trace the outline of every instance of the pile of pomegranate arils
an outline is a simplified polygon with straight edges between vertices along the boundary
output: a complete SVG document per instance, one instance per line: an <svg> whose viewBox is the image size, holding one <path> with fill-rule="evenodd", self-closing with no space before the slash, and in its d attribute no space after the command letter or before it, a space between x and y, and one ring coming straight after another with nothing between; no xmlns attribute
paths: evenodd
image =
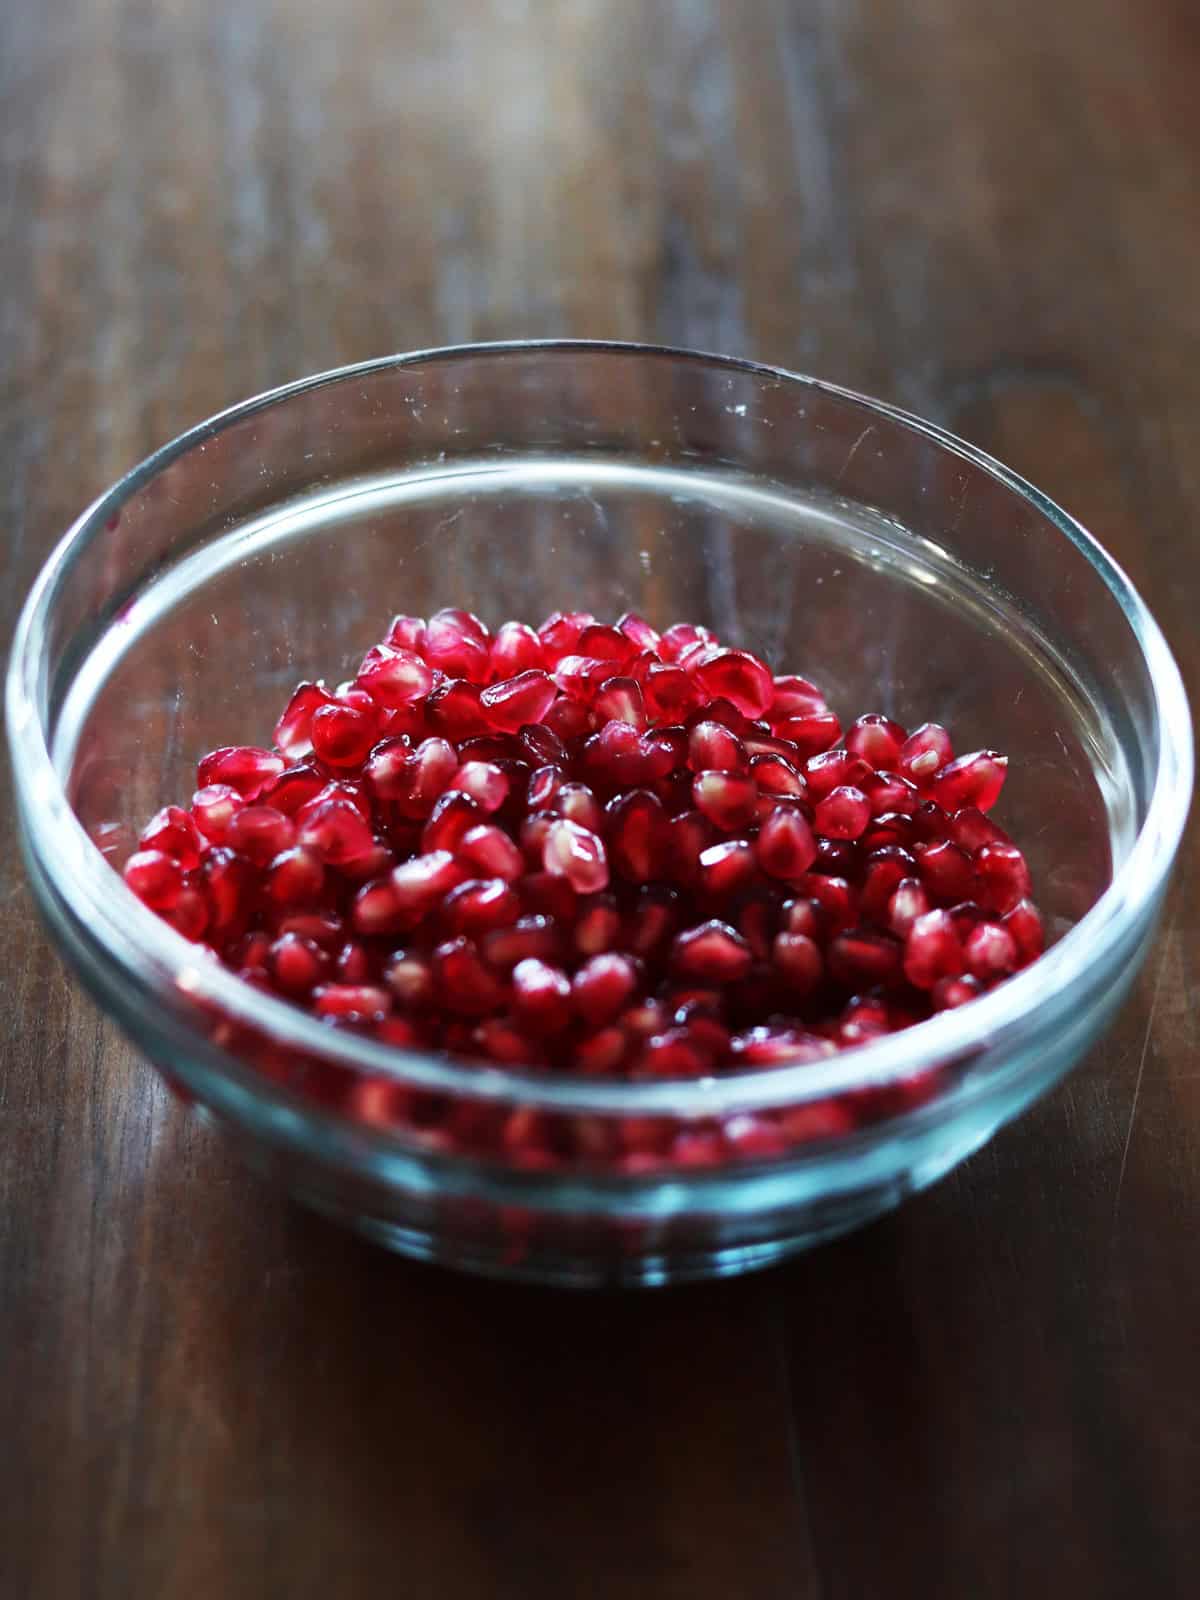
<svg viewBox="0 0 1200 1600"><path fill-rule="evenodd" d="M688 623L657 631L632 613L609 626L584 613L554 614L538 628L510 620L493 633L472 613L450 608L428 620L399 616L347 685L300 684L275 728L275 748L222 747L203 757L190 807L168 806L151 820L123 874L142 902L245 979L328 1020L403 1047L590 1076L678 1078L815 1060L967 1002L1039 956L1044 938L1023 855L988 815L1004 783L1007 759L986 749L955 757L947 730L931 722L909 732L882 714L865 714L844 731L819 689Z"/></svg>

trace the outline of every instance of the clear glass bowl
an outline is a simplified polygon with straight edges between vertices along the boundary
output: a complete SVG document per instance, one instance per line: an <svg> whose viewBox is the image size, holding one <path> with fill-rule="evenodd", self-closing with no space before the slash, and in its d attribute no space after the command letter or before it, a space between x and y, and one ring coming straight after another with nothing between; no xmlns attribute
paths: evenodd
<svg viewBox="0 0 1200 1600"><path fill-rule="evenodd" d="M1072 518L979 450L899 411L804 377L723 358L634 346L562 343L463 348L394 357L304 380L229 410L158 451L85 512L46 563L19 622L8 682L8 727L27 865L47 922L92 993L180 1089L301 1198L406 1253L480 1270L569 1283L656 1282L746 1270L862 1223L948 1171L1072 1066L1113 1016L1143 959L1190 800L1193 740L1181 680L1159 630L1123 574ZM1000 817L1026 848L1054 944L1043 959L985 998L827 1062L693 1082L613 1083L464 1067L335 1032L219 969L135 900L106 858L124 859L141 821L167 799L190 793L196 756L216 744L261 741L298 677L344 675L397 610L424 614L443 605L466 605L491 621L584 607L604 616L635 608L657 625L691 619L822 683L844 716L868 709L949 723L960 749L994 745L1013 758ZM549 1117L587 1118L599 1141L626 1117L664 1115L685 1123L805 1104L848 1090L873 1096L880 1120L853 1133L718 1168L621 1173L602 1166L535 1172L446 1150L419 1135L361 1126L340 1115L338 1087L364 1073L389 1075L446 1103L540 1107ZM941 1070L932 1100L905 1090L933 1065Z"/></svg>

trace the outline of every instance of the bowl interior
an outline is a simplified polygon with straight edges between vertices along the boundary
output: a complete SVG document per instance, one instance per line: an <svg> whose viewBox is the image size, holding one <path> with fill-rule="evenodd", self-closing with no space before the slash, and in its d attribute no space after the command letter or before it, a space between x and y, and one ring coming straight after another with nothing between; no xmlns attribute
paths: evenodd
<svg viewBox="0 0 1200 1600"><path fill-rule="evenodd" d="M987 745L1011 756L1010 779L997 815L1026 848L1054 938L1093 905L1129 848L1144 808L1154 759L1151 691L1132 628L1087 556L1030 501L972 459L896 417L836 391L756 370L663 354L532 350L443 357L317 385L237 419L151 466L61 582L48 682L52 753L81 822L116 862L131 850L139 824L162 803L191 795L196 757L216 744L269 743L272 725L298 678L348 676L394 614L466 605L495 625L510 615L536 621L555 608L642 612L655 626L691 619L823 684L845 724L863 711L883 711L906 724L945 721L960 752Z"/></svg>

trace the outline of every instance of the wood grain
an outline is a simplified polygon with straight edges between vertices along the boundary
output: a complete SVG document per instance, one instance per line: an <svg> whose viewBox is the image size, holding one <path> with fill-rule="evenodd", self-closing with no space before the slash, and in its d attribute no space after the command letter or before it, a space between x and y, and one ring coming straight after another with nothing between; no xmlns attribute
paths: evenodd
<svg viewBox="0 0 1200 1600"><path fill-rule="evenodd" d="M943 1184L881 1225L754 1282L661 1295L587 1300L466 1282L398 1262L295 1210L182 1115L63 974L41 935L12 851L8 809L0 948L9 999L0 1096L0 1590L14 1597L581 1596L744 1598L1186 1594L1200 1558L1200 1070L1197 1048L1200 853L1189 838L1156 951L1115 1033L1068 1083ZM0 452L6 629L49 546L79 506L150 448L221 405L292 376L393 349L496 336L571 334L678 340L814 370L943 420L1023 470L1092 525L1142 587L1199 689L1200 313L1193 266L1200 257L1200 25L1190 0L1012 0L1000 7L955 0L356 0L318 9L297 0L10 0L0 15Z"/></svg>

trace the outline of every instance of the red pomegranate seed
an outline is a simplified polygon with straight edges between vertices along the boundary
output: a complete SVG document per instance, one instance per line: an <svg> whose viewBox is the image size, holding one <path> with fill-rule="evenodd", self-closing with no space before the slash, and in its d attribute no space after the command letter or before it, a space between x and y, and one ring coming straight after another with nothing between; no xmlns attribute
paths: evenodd
<svg viewBox="0 0 1200 1600"><path fill-rule="evenodd" d="M383 643L395 648L423 655L426 632L426 624L423 618L398 614L393 620Z"/></svg>
<svg viewBox="0 0 1200 1600"><path fill-rule="evenodd" d="M887 906L887 924L891 932L901 939L906 939L916 921L930 911L929 898L920 880L912 877L904 877L898 882Z"/></svg>
<svg viewBox="0 0 1200 1600"><path fill-rule="evenodd" d="M298 685L274 729L275 744L289 761L299 760L312 752L310 732L312 716L322 706L331 703L332 698L321 683L302 682Z"/></svg>
<svg viewBox="0 0 1200 1600"><path fill-rule="evenodd" d="M693 670L693 676L705 693L712 697L724 697L748 717L760 717L771 704L776 691L772 676L764 664L749 652L731 649L721 650L707 658Z"/></svg>
<svg viewBox="0 0 1200 1600"><path fill-rule="evenodd" d="M209 908L203 892L193 884L185 882L174 904L168 908L157 908L158 914L187 939L193 942L200 942L209 927Z"/></svg>
<svg viewBox="0 0 1200 1600"><path fill-rule="evenodd" d="M281 757L270 751L254 747L236 746L217 749L202 758L197 767L197 784L200 789L206 789L211 785L221 785L230 787L245 800L255 799L265 787L283 771L284 763Z"/></svg>
<svg viewBox="0 0 1200 1600"><path fill-rule="evenodd" d="M720 771L703 771L696 774L692 787L694 802L697 809L719 828L725 831L732 831L746 826L754 820L756 811L757 790L751 777Z"/></svg>
<svg viewBox="0 0 1200 1600"><path fill-rule="evenodd" d="M867 856L861 877L860 900L862 914L865 921L887 926L889 903L896 888L903 879L916 873L916 862L909 852L898 846L888 845L874 850Z"/></svg>
<svg viewBox="0 0 1200 1600"><path fill-rule="evenodd" d="M433 971L436 995L441 1005L448 1011L464 1016L481 1016L502 1009L506 999L506 991L484 965L474 942L467 937L461 936L437 946L433 955Z"/></svg>
<svg viewBox="0 0 1200 1600"><path fill-rule="evenodd" d="M745 939L728 924L717 919L712 919L677 936L673 943L671 955L672 969L681 977L722 983L733 982L747 975L752 963L752 953Z"/></svg>
<svg viewBox="0 0 1200 1600"><path fill-rule="evenodd" d="M973 806L985 813L996 803L1004 783L1008 758L993 751L979 751L963 756L943 767L933 780L931 794L934 801L948 811L955 811L968 806Z"/></svg>
<svg viewBox="0 0 1200 1600"><path fill-rule="evenodd" d="M776 935L772 950L772 958L775 969L791 991L802 997L818 987L824 976L824 961L820 948L813 938L802 933L783 931Z"/></svg>
<svg viewBox="0 0 1200 1600"><path fill-rule="evenodd" d="M140 851L157 851L169 857L186 870L198 866L204 841L195 821L187 812L176 806L169 806L157 812L140 836L139 845Z"/></svg>
<svg viewBox="0 0 1200 1600"><path fill-rule="evenodd" d="M1016 969L1018 958L1016 943L1009 931L996 923L980 923L969 933L964 942L964 953L967 970L984 983L994 983L1009 975Z"/></svg>
<svg viewBox="0 0 1200 1600"><path fill-rule="evenodd" d="M372 647L363 659L356 680L356 687L362 689L379 705L389 709L397 709L424 698L433 686L434 674L429 664L415 653L380 644Z"/></svg>
<svg viewBox="0 0 1200 1600"><path fill-rule="evenodd" d="M499 928L511 926L517 922L521 909L520 897L502 878L467 880L451 891L442 904L441 915L447 931L452 934L462 933L477 937Z"/></svg>
<svg viewBox="0 0 1200 1600"><path fill-rule="evenodd" d="M314 1007L319 1016L334 1018L372 1020L384 1018L391 1008L392 998L386 990L372 985L339 983L326 985L317 990L314 996Z"/></svg>
<svg viewBox="0 0 1200 1600"><path fill-rule="evenodd" d="M557 964L563 953L563 939L553 919L546 915L523 916L512 926L497 929L485 935L482 945L483 953L489 965L498 971L509 972L522 960L535 959Z"/></svg>
<svg viewBox="0 0 1200 1600"><path fill-rule="evenodd" d="M457 849L458 858L465 867L477 869L480 874L510 882L515 881L524 872L524 862L519 849L501 828L487 823L468 830L460 840Z"/></svg>
<svg viewBox="0 0 1200 1600"><path fill-rule="evenodd" d="M927 789L941 768L953 760L953 749L948 731L937 723L924 723L912 732L902 746L895 763L897 772L921 789Z"/></svg>
<svg viewBox="0 0 1200 1600"><path fill-rule="evenodd" d="M867 929L856 929L841 933L830 942L827 955L830 973L837 982L853 988L893 983L901 974L902 947L887 934Z"/></svg>
<svg viewBox="0 0 1200 1600"><path fill-rule="evenodd" d="M415 916L402 902L391 882L387 878L364 884L357 894L350 912L351 924L355 932L366 937L372 937L400 931L412 925Z"/></svg>
<svg viewBox="0 0 1200 1600"><path fill-rule="evenodd" d="M529 670L542 670L545 661L542 643L535 630L527 624L516 621L507 621L498 629L490 648L490 676L493 684L514 678Z"/></svg>
<svg viewBox="0 0 1200 1600"><path fill-rule="evenodd" d="M701 885L705 894L715 901L722 901L741 892L753 882L757 874L755 852L747 840L731 840L711 846L701 853L699 860Z"/></svg>
<svg viewBox="0 0 1200 1600"><path fill-rule="evenodd" d="M836 715L826 710L799 717L786 717L773 722L775 734L795 744L799 758L808 759L835 746L842 733L841 725Z"/></svg>
<svg viewBox="0 0 1200 1600"><path fill-rule="evenodd" d="M950 817L941 807L931 801L925 801L918 807L911 820L911 833L914 840L929 843L941 842L949 838L950 824Z"/></svg>
<svg viewBox="0 0 1200 1600"><path fill-rule="evenodd" d="M574 650L583 631L596 620L590 613L578 612L567 613L555 612L545 619L537 631L548 658L555 661Z"/></svg>
<svg viewBox="0 0 1200 1600"><path fill-rule="evenodd" d="M568 880L545 872L526 874L516 885L526 914L550 917L565 928L572 924L577 914L578 902L576 892Z"/></svg>
<svg viewBox="0 0 1200 1600"><path fill-rule="evenodd" d="M934 1011L940 1011L955 1008L977 997L984 992L984 987L975 976L968 974L960 976L941 978L932 987L930 998Z"/></svg>
<svg viewBox="0 0 1200 1600"><path fill-rule="evenodd" d="M824 913L826 934L829 938L856 924L859 916L859 900L856 890L845 880L836 876L824 876L809 872L797 885L802 896L816 901Z"/></svg>
<svg viewBox="0 0 1200 1600"><path fill-rule="evenodd" d="M629 1039L621 1027L608 1026L580 1040L576 1046L575 1057L579 1072L585 1076L607 1076L617 1073L623 1065L629 1050Z"/></svg>
<svg viewBox="0 0 1200 1600"><path fill-rule="evenodd" d="M882 848L893 846L908 850L913 840L913 831L912 819L900 813L884 813L872 820L858 843L863 852L868 855Z"/></svg>
<svg viewBox="0 0 1200 1600"><path fill-rule="evenodd" d="M466 793L452 789L438 799L422 831L420 842L422 852L427 854L434 851L455 851L467 833L485 821L485 813Z"/></svg>
<svg viewBox="0 0 1200 1600"><path fill-rule="evenodd" d="M326 766L341 768L361 767L377 738L379 725L377 715L336 702L321 707L314 713L311 723L311 737L314 752Z"/></svg>
<svg viewBox="0 0 1200 1600"><path fill-rule="evenodd" d="M908 737L905 728L880 714L868 714L859 718L846 733L845 744L848 751L861 757L876 769L887 769L895 764Z"/></svg>
<svg viewBox="0 0 1200 1600"><path fill-rule="evenodd" d="M608 851L614 870L624 879L639 884L661 875L666 856L665 817L662 805L656 795L644 790L632 790L611 800L606 808L605 823L608 839Z"/></svg>
<svg viewBox="0 0 1200 1600"><path fill-rule="evenodd" d="M552 808L555 814L561 816L594 833L600 833L604 828L605 814L591 789L585 785L569 783L561 786L555 796Z"/></svg>
<svg viewBox="0 0 1200 1600"><path fill-rule="evenodd" d="M303 763L286 770L263 790L259 798L262 803L267 804L289 817L295 817L298 812L318 795L326 785L326 776L314 765Z"/></svg>
<svg viewBox="0 0 1200 1600"><path fill-rule="evenodd" d="M1042 918L1035 905L1029 899L1023 899L1004 915L1003 924L1014 940L1020 966L1026 966L1043 953L1045 941Z"/></svg>
<svg viewBox="0 0 1200 1600"><path fill-rule="evenodd" d="M870 807L866 796L855 786L836 787L817 804L814 815L814 824L819 833L836 840L855 840L863 834L870 819Z"/></svg>
<svg viewBox="0 0 1200 1600"><path fill-rule="evenodd" d="M697 1043L686 1029L673 1028L647 1039L633 1066L633 1076L638 1077L691 1078L702 1076L710 1069L711 1064L706 1052Z"/></svg>
<svg viewBox="0 0 1200 1600"><path fill-rule="evenodd" d="M407 737L392 737L383 740L375 746L363 767L364 776L375 796L383 800L399 800L408 793L412 770L410 766L411 746Z"/></svg>
<svg viewBox="0 0 1200 1600"><path fill-rule="evenodd" d="M512 974L512 993L514 1010L522 1027L538 1035L557 1033L567 1026L571 1018L571 983L561 969L534 958L528 958L518 963Z"/></svg>
<svg viewBox="0 0 1200 1600"><path fill-rule="evenodd" d="M441 849L411 858L397 866L391 873L391 884L402 910L423 916L467 878L466 872L450 851Z"/></svg>
<svg viewBox="0 0 1200 1600"><path fill-rule="evenodd" d="M664 885L650 884L642 887L630 916L625 941L631 953L646 961L656 960L662 955L680 923L680 898L678 892Z"/></svg>
<svg viewBox="0 0 1200 1600"><path fill-rule="evenodd" d="M817 847L811 826L800 811L777 806L761 827L755 845L755 852L759 866L772 877L786 881L798 880L810 869L816 857Z"/></svg>
<svg viewBox="0 0 1200 1600"><path fill-rule="evenodd" d="M292 847L296 838L296 828L292 820L270 806L261 804L249 804L237 811L232 818L226 836L226 843L259 865L265 865L276 856Z"/></svg>
<svg viewBox="0 0 1200 1600"><path fill-rule="evenodd" d="M572 946L582 956L589 957L610 950L616 943L620 935L622 920L614 897L609 894L598 894L579 904L581 908L573 930Z"/></svg>
<svg viewBox="0 0 1200 1600"><path fill-rule="evenodd" d="M746 753L737 736L719 722L701 721L693 726L688 734L687 753L687 765L693 772L720 771L745 774L748 765Z"/></svg>
<svg viewBox="0 0 1200 1600"><path fill-rule="evenodd" d="M468 612L448 607L430 618L426 626L423 652L426 661L449 677L463 679L478 684L486 683L488 677L490 640L486 629L480 620Z"/></svg>
<svg viewBox="0 0 1200 1600"><path fill-rule="evenodd" d="M354 804L348 799L333 797L305 807L298 817L297 842L313 851L328 865L339 866L365 856L374 850L375 842L370 827Z"/></svg>
<svg viewBox="0 0 1200 1600"><path fill-rule="evenodd" d="M460 741L487 733L490 729L490 719L482 707L480 690L476 684L462 677L445 679L435 687L425 702L428 719L437 732L449 740Z"/></svg>
<svg viewBox="0 0 1200 1600"><path fill-rule="evenodd" d="M491 726L505 732L516 733L524 726L541 723L557 696L556 686L544 670L531 668L482 690L479 700L480 709Z"/></svg>
<svg viewBox="0 0 1200 1600"><path fill-rule="evenodd" d="M622 721L640 730L645 729L647 721L645 703L641 687L636 681L629 677L612 676L603 681L593 703L595 712L604 719Z"/></svg>
<svg viewBox="0 0 1200 1600"><path fill-rule="evenodd" d="M873 818L878 819L885 815L897 815L912 816L920 803L920 791L907 779L893 772L881 770L861 780L859 785L868 798Z"/></svg>
<svg viewBox="0 0 1200 1600"><path fill-rule="evenodd" d="M643 696L650 716L669 721L683 717L697 703L698 691L687 673L675 664L650 665L643 686Z"/></svg>
<svg viewBox="0 0 1200 1600"><path fill-rule="evenodd" d="M393 953L384 970L384 980L398 1003L407 1011L416 1011L428 1006L432 1002L434 993L434 979L430 964L418 955L401 950Z"/></svg>
<svg viewBox="0 0 1200 1600"><path fill-rule="evenodd" d="M985 846L991 844L1011 844L1009 837L997 824L974 807L965 807L954 814L950 822L950 836L954 843L970 855L974 855Z"/></svg>
<svg viewBox="0 0 1200 1600"><path fill-rule="evenodd" d="M803 801L807 795L807 785L805 780L784 756L773 753L766 753L754 756L750 763L750 775L762 796L767 797L792 798Z"/></svg>
<svg viewBox="0 0 1200 1600"><path fill-rule="evenodd" d="M708 628L686 623L677 623L669 627L662 633L659 644L659 654L664 662L674 662L686 651L698 644L710 645L715 643L715 636Z"/></svg>
<svg viewBox="0 0 1200 1600"><path fill-rule="evenodd" d="M1031 893L1031 881L1029 871L1023 855L1017 847L1008 843L995 843L982 846L975 858L975 867L978 878L978 899L986 909L1003 914L1011 911Z"/></svg>
<svg viewBox="0 0 1200 1600"><path fill-rule="evenodd" d="M832 1042L795 1028L786 1027L758 1026L735 1038L732 1046L741 1064L752 1067L780 1067L818 1061L835 1053Z"/></svg>
<svg viewBox="0 0 1200 1600"><path fill-rule="evenodd" d="M322 982L328 971L328 956L317 944L296 934L284 934L271 945L267 953L267 969L276 987L286 994L297 996L309 994L315 986Z"/></svg>
<svg viewBox="0 0 1200 1600"><path fill-rule="evenodd" d="M551 875L565 878L578 893L588 894L604 888L610 879L605 845L598 835L565 818L555 820L547 830L543 850L543 869Z"/></svg>
<svg viewBox="0 0 1200 1600"><path fill-rule="evenodd" d="M493 763L482 761L468 761L459 767L448 787L452 792L461 792L470 798L482 813L489 814L499 809L508 797L509 781L504 771Z"/></svg>
<svg viewBox="0 0 1200 1600"><path fill-rule="evenodd" d="M821 937L823 925L823 909L819 903L809 898L798 898L786 901L781 914L781 926L784 931L801 933L817 942Z"/></svg>
<svg viewBox="0 0 1200 1600"><path fill-rule="evenodd" d="M169 910L177 903L184 884L184 871L179 862L159 849L140 850L130 856L124 867L124 877L127 884L144 904L156 910Z"/></svg>
<svg viewBox="0 0 1200 1600"><path fill-rule="evenodd" d="M401 792L397 798L405 814L415 819L428 817L437 801L447 790L458 768L458 756L452 744L441 738L432 738L422 741L409 758L405 776L401 777Z"/></svg>
<svg viewBox="0 0 1200 1600"><path fill-rule="evenodd" d="M825 751L808 759L805 765L804 774L808 791L813 800L819 801L827 797L838 787L850 786L863 789L873 776L871 767L858 755L840 747Z"/></svg>
<svg viewBox="0 0 1200 1600"><path fill-rule="evenodd" d="M945 910L934 910L916 919L909 931L904 946L903 967L905 975L915 988L930 990L939 979L957 977L964 969L963 951L955 932L953 921Z"/></svg>
<svg viewBox="0 0 1200 1600"><path fill-rule="evenodd" d="M638 968L630 956L614 953L593 955L575 974L571 986L574 1007L579 1016L592 1027L597 1027L615 1017L633 996L638 984Z"/></svg>
<svg viewBox="0 0 1200 1600"><path fill-rule="evenodd" d="M657 653L660 642L660 636L646 620L634 612L626 612L618 618L616 626L625 636L631 640L637 650Z"/></svg>
<svg viewBox="0 0 1200 1600"><path fill-rule="evenodd" d="M775 676L773 695L769 710L770 719L774 722L790 718L804 718L822 714L827 710L825 698L821 691L808 680L797 675Z"/></svg>
<svg viewBox="0 0 1200 1600"><path fill-rule="evenodd" d="M638 645L618 628L593 622L582 631L576 643L576 654L615 663L617 669L625 669L638 653Z"/></svg>
<svg viewBox="0 0 1200 1600"><path fill-rule="evenodd" d="M200 870L209 902L211 931L222 938L231 939L244 931L253 910L257 874L249 862L224 846L209 850Z"/></svg>
<svg viewBox="0 0 1200 1600"><path fill-rule="evenodd" d="M952 842L948 840L931 845L919 852L918 871L922 882L934 900L946 906L971 897L974 891L976 871L969 857Z"/></svg>

